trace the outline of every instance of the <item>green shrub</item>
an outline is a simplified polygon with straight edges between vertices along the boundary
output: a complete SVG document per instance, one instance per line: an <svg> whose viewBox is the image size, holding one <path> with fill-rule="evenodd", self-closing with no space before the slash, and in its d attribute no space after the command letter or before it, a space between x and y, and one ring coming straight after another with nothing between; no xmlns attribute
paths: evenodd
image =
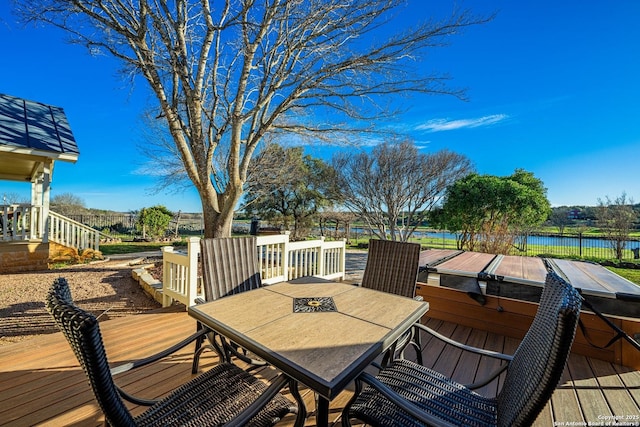
<svg viewBox="0 0 640 427"><path fill-rule="evenodd" d="M166 232L170 222L173 217L173 213L163 206L159 205L153 207L141 209L136 222L136 228L143 233L144 236L148 235L155 239L163 237Z"/></svg>

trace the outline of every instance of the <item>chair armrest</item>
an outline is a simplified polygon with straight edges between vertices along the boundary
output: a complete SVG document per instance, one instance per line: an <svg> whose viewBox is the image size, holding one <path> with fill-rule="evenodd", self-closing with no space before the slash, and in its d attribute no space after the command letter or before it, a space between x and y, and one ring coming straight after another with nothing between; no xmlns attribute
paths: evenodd
<svg viewBox="0 0 640 427"><path fill-rule="evenodd" d="M199 330L187 338L162 351L142 359L135 360L131 362L111 368L111 375L115 375L121 373L143 366L147 365L163 358L185 347L200 337L210 332L209 328L204 328Z"/></svg>
<svg viewBox="0 0 640 427"><path fill-rule="evenodd" d="M259 367L268 365L266 361L258 359L254 359L247 356L243 353L238 350L234 343L226 343L227 350L234 356L248 364L253 365L251 369L255 369Z"/></svg>
<svg viewBox="0 0 640 427"><path fill-rule="evenodd" d="M375 389L389 400L400 408L425 424L431 426L454 427L455 425L435 417L416 406L399 395L393 390L381 382L376 377L366 372L362 372L356 380L364 382Z"/></svg>
<svg viewBox="0 0 640 427"><path fill-rule="evenodd" d="M466 345L447 337L424 325L419 323L413 325L420 330L424 331L428 333L434 337L446 343L461 349L467 351L478 354L503 360L510 362L513 358L513 356L493 351Z"/></svg>
<svg viewBox="0 0 640 427"><path fill-rule="evenodd" d="M489 375L485 379L469 384L463 385L469 389L474 390L484 386L492 382L509 367L508 362L496 369Z"/></svg>
<svg viewBox="0 0 640 427"><path fill-rule="evenodd" d="M120 397L130 402L138 405L147 406L151 406L160 401L160 399L147 399L138 397L126 392L125 390L120 387L116 385L116 389Z"/></svg>
<svg viewBox="0 0 640 427"><path fill-rule="evenodd" d="M284 386L288 384L290 380L283 374L279 374L271 383L265 392L235 418L223 426L226 427L242 427L247 425L250 420L262 410L264 406L276 396Z"/></svg>

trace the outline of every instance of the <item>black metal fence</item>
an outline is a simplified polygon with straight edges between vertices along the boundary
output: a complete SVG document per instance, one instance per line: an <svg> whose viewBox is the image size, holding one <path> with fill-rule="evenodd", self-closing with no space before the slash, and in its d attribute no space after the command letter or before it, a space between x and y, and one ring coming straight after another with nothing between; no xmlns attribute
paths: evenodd
<svg viewBox="0 0 640 427"><path fill-rule="evenodd" d="M522 249L525 249L526 255L536 255L541 253L550 255L573 256L588 258L609 259L616 259L615 243L603 237L579 233L574 234L536 233L522 238L526 242ZM633 238L623 241L622 260L631 260L640 258L640 239Z"/></svg>
<svg viewBox="0 0 640 427"><path fill-rule="evenodd" d="M614 243L603 237L580 233L568 233L560 234L554 233L537 232L518 237L512 250L512 254L526 256L536 256L542 254L552 256L609 259L616 259L616 253ZM418 234L416 241L428 241L427 245L431 248L456 249L456 234L445 231ZM640 238L630 238L624 241L624 248L622 252L622 260L636 260L640 258Z"/></svg>

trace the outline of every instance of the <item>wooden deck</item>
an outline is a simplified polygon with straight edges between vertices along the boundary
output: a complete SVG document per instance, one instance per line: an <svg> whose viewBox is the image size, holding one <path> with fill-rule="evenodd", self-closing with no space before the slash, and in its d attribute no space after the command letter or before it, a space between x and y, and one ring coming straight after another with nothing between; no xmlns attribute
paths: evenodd
<svg viewBox="0 0 640 427"><path fill-rule="evenodd" d="M59 332L36 339L0 347L0 425L24 426L41 425L58 426L62 425L87 426L100 425L103 420L100 409L94 400L85 377L64 337ZM604 425L615 418L622 425L639 425L640 405L640 372L583 356L572 355L563 379L535 426L570 425ZM195 322L184 312L163 311L110 320L101 324L104 339L110 363L117 364L155 352L195 331ZM183 351L159 363L117 377L118 383L134 394L157 398L190 378L191 357L193 349L190 345ZM424 359L428 365L463 382L469 382L494 368L488 360L469 356L435 342L426 341L424 345ZM456 339L473 345L510 353L516 348L518 340L438 320L426 319L427 324ZM342 408L352 394L348 389L331 403L331 420L338 422ZM212 352L207 352L201 364L206 370L217 362ZM310 411L314 408L312 392L304 388L303 395ZM491 384L479 392L494 396L501 384ZM257 373L267 379L274 375L273 369L265 368ZM285 419L281 426L293 426L293 417ZM316 425L312 414L307 421L308 426ZM135 414L145 409L131 406Z"/></svg>

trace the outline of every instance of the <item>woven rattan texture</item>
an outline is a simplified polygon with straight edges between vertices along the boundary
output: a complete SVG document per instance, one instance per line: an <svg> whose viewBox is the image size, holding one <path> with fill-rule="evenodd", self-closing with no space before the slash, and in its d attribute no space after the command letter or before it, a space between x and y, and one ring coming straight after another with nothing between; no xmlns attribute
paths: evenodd
<svg viewBox="0 0 640 427"><path fill-rule="evenodd" d="M398 394L427 412L455 425L464 426L527 426L532 424L547 402L560 379L574 338L581 305L581 296L572 286L551 272L547 277L537 314L528 332L515 353L499 395L494 399L485 398L469 390L439 373L410 361L397 361L376 377ZM422 426L422 424L408 415L370 386L366 386L351 408L350 415L374 426Z"/></svg>
<svg viewBox="0 0 640 427"><path fill-rule="evenodd" d="M415 296L416 282L419 264L420 244L414 243L370 239L367 260L362 282L363 287L412 298Z"/></svg>
<svg viewBox="0 0 640 427"><path fill-rule="evenodd" d="M120 397L111 375L97 319L91 314L73 305L67 282L63 279L57 279L50 289L46 304L55 321L62 331L73 349L88 378L94 394L102 409L109 424L115 426L150 426L183 425L188 426L221 425L229 421L252 403L266 388L265 384L250 374L231 364L220 364L177 389L137 417L132 417ZM295 405L281 395L277 395L259 414L252 419L250 425L261 426L272 426L288 413L295 412Z"/></svg>

